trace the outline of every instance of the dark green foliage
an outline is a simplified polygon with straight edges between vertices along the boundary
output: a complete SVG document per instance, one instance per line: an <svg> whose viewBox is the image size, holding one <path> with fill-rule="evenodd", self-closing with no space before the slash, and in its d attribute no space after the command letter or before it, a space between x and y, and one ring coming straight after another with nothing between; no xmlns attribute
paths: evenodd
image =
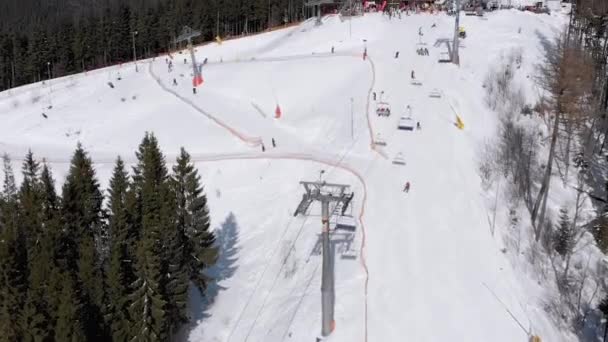
<svg viewBox="0 0 608 342"><path fill-rule="evenodd" d="M157 0L151 1L129 0L114 0L91 2L61 0L49 1L23 0L18 2L12 1L0 1L0 91L23 84L48 79L49 67L51 76L56 77L133 60L131 32L138 31L136 38L136 52L138 57L152 57L176 47L173 41L185 24L203 32L197 43L211 40L218 34L223 37L237 35L245 32L252 33L259 32L273 26L282 25L285 19L290 22L302 19L305 13L303 6L304 0L214 0L202 1L180 0Z"/></svg>
<svg viewBox="0 0 608 342"><path fill-rule="evenodd" d="M560 219L559 224L554 235L554 247L556 251L560 256L564 257L571 252L574 245L574 233L572 228L572 224L569 218L568 214L567 209L563 208L560 211Z"/></svg>
<svg viewBox="0 0 608 342"><path fill-rule="evenodd" d="M110 258L107 276L108 310L107 319L109 323L113 340L118 341L124 341L128 338L130 324L128 310L128 298L130 291L129 285L134 281L134 271L131 265L136 256L130 254L129 246L134 242L129 239L129 232L131 219L127 207L127 193L129 186L129 179L123 161L118 157L110 183L109 196L109 220L110 242Z"/></svg>
<svg viewBox="0 0 608 342"><path fill-rule="evenodd" d="M0 341L166 341L173 337L182 324L187 322L188 287L191 281L203 291L210 280L202 272L216 261L214 238L209 229L209 214L199 177L187 153L182 149L171 178L154 134L146 134L136 154L138 161L131 180L122 160L117 159L108 191L107 214L103 209L103 198L91 159L79 144L75 150L60 197L57 193L51 171L45 163L39 164L29 151L23 162L23 182L17 190L9 160L5 157L3 173L5 177L0 195Z"/></svg>
<svg viewBox="0 0 608 342"><path fill-rule="evenodd" d="M185 240L184 257L189 277L201 292L207 287L208 280L203 273L205 269L214 264L217 258L217 249L213 247L215 240L213 234L209 229L210 223L206 197L203 191L198 173L190 159L190 155L182 148L176 164L173 168L174 176L174 185L177 202L177 220L180 234L184 235Z"/></svg>
<svg viewBox="0 0 608 342"><path fill-rule="evenodd" d="M18 224L18 197L12 169L7 155L2 158L4 162L3 172L5 176L2 192L0 198L0 333L0 341L16 341L23 339L22 309L25 302L27 287L27 261L25 237Z"/></svg>
<svg viewBox="0 0 608 342"><path fill-rule="evenodd" d="M82 321L88 339L104 339L102 312L104 297L104 291L102 279L101 258L99 257L101 246L95 244L103 234L102 209L102 196L92 163L91 159L79 144L72 158L70 169L63 187L62 215L63 233L61 239L66 248L64 256L68 272L72 275L76 275L76 284L75 291L82 306Z"/></svg>
<svg viewBox="0 0 608 342"><path fill-rule="evenodd" d="M165 247L167 231L174 230L171 220L172 216L167 207L169 198L168 174L164 158L153 135L146 133L137 153L138 163L134 170L134 189L141 208L141 231L136 253L137 261L136 279L132 285L134 292L131 297L132 336L136 341L163 340L168 337L170 325L169 317L167 317L167 302L168 296L166 290L167 280L168 261L165 257L170 254Z"/></svg>
<svg viewBox="0 0 608 342"><path fill-rule="evenodd" d="M57 320L55 330L55 341L62 341L77 342L86 340L85 328L82 321L81 310L81 305L74 287L75 287L71 276L66 274L61 274L59 277L61 285L61 290L58 292L59 302L57 313Z"/></svg>

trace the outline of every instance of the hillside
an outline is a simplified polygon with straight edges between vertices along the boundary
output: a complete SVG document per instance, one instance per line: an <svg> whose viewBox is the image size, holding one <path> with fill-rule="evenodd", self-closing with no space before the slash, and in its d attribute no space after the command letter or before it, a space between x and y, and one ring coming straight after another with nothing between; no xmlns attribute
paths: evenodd
<svg viewBox="0 0 608 342"><path fill-rule="evenodd" d="M532 79L542 55L541 38L553 39L568 18L557 12L549 16L509 10L460 19L468 34L461 47L461 67L436 62L447 52L444 45L435 45L436 39L453 37L453 18L443 14L406 16L396 20L375 13L344 21L336 16L325 17L319 27L311 19L298 26L240 39L196 47L198 61L209 60L202 68L204 84L192 94L190 56L185 52L138 62L138 73L131 63L0 92L0 152L10 154L16 167L28 148L51 164L58 180L67 172L69 154L79 140L92 155L103 186L107 184L115 157L120 154L129 164L135 161L133 153L145 131L154 131L171 163L183 145L198 164L209 200L212 223L224 252L213 272L219 283L211 291L212 303L191 297L192 324L180 336L190 341L311 341L320 333L321 257L319 253L320 207L313 205L309 216L292 217L302 194L301 180L317 180L322 169L324 181L348 184L355 195L349 214L356 220L355 232L335 232L336 328L330 341L527 341L529 333L539 335L545 341L569 341L575 339L557 326L543 309L545 291L527 274L514 266L503 251L502 234L491 234L488 202L477 171L482 142L494 135L499 118L485 105L483 84L487 71L514 47L524 51L520 75L531 105L537 95ZM408 105L421 130L398 131L397 126ZM386 118L374 114L379 100L390 104L392 114ZM456 114L465 122L463 131L455 127ZM428 48L429 56L417 55L416 48ZM399 153L407 165L392 163ZM412 70L421 86L410 84ZM412 184L408 194L402 191L406 181ZM281 108L281 118L274 118L277 105ZM441 98L429 97L431 92L440 92ZM369 58L362 57L365 44Z"/></svg>

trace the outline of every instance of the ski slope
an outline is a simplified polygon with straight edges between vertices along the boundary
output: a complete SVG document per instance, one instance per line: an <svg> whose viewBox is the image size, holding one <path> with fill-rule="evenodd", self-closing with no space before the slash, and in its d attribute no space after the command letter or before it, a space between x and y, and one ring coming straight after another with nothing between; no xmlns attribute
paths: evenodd
<svg viewBox="0 0 608 342"><path fill-rule="evenodd" d="M541 336L544 341L568 341L572 339L552 323L542 309L542 290L523 274L516 272L501 251L502 241L490 232L487 206L476 170L481 142L494 134L497 116L484 106L482 83L488 69L512 48L523 48L523 72L532 75L541 55L540 37L554 38L567 19L562 14L538 15L513 10L490 13L485 18L461 17L468 35L461 48L461 67L437 63L446 47L433 45L437 39L452 37L453 17L423 14L390 20L376 13L342 22L338 16L327 16L319 27L311 19L298 26L246 38L199 46L196 50L198 60L209 59L202 72L205 83L192 95L190 56L185 52L138 62L139 72L129 63L0 93L0 152L10 153L16 165L28 149L51 163L57 180L66 175L70 153L79 140L94 158L102 186L106 186L117 154L133 164L135 151L145 131L155 132L170 162L184 145L198 164L209 200L212 222L224 253L212 273L218 281L207 304L193 292L189 309L194 322L180 333L179 339L191 341L313 341L320 333L320 307L321 257L319 253L320 208L313 205L309 216L292 217L303 190L297 182L318 179L320 170L325 170L324 180L351 185L355 197L349 213L357 223L355 233L335 232L336 329L328 341L527 341L530 333ZM410 132L395 129L408 104L423 129ZM393 108L389 118L375 116L374 92ZM391 163L397 153L404 154L405 167ZM457 113L464 120L465 130L458 130L454 124ZM427 47L431 56L418 56L416 48ZM412 69L422 86L409 84ZM427 96L435 88L442 93L441 99ZM273 118L277 104L283 111L280 119ZM530 78L527 85L533 99L535 89ZM411 183L410 193L401 192L406 181ZM167 61L172 59L173 71L168 70ZM366 45L369 58L361 58ZM384 148L372 143L385 140Z"/></svg>

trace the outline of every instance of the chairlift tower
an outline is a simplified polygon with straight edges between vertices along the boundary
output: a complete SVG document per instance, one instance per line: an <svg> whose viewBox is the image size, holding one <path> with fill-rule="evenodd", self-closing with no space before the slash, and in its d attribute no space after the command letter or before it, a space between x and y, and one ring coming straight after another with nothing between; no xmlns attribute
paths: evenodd
<svg viewBox="0 0 608 342"><path fill-rule="evenodd" d="M455 8L456 6L455 13L455 25L454 36L451 60L452 58L452 63L459 65L459 32L460 10L460 0L455 0Z"/></svg>
<svg viewBox="0 0 608 342"><path fill-rule="evenodd" d="M329 336L335 327L334 315L335 293L333 262L333 255L330 244L330 230L329 226L330 212L330 204L334 204L334 211L338 210L343 216L355 193L347 193L349 185L328 183L320 180L315 182L303 181L300 182L306 190L293 216L300 214L305 215L309 207L313 201L317 201L321 202L322 210L322 281L321 289L322 299L322 336Z"/></svg>
<svg viewBox="0 0 608 342"><path fill-rule="evenodd" d="M201 35L201 31L195 30L187 26L184 26L181 33L175 40L176 45L181 42L187 41L187 46L190 52L191 57L191 61L193 69L193 90L202 83L202 76L200 71L197 66L196 59L192 42L192 39Z"/></svg>

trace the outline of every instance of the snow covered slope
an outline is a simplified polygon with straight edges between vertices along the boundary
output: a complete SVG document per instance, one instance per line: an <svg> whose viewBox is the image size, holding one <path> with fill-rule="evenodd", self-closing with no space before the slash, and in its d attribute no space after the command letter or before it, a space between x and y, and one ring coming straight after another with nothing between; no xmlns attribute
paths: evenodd
<svg viewBox="0 0 608 342"><path fill-rule="evenodd" d="M191 68L185 52L172 55L173 71L168 71L167 56L139 62L139 73L131 64L118 66L0 93L0 152L8 152L16 162L28 148L51 163L59 180L67 170L66 163L77 141L81 141L95 159L102 184L106 184L116 154L132 163L133 153L145 131L154 131L171 161L181 145L194 155L206 184L213 224L224 253L213 273L220 282L212 291L213 303L205 304L193 294L191 309L194 322L180 337L192 341L313 341L320 332L320 260L318 238L320 231L320 208L313 206L309 217L292 217L301 196L300 180L317 180L322 169L327 181L350 184L355 194L351 215L358 221L355 233L336 232L336 328L330 341L526 341L530 332L548 341L569 341L568 337L546 318L538 290L524 275L516 272L501 251L502 241L490 233L487 209L477 173L478 150L482 141L493 134L497 119L484 105L482 83L488 69L514 46L523 48L523 71L532 75L540 57L540 37L554 37L566 20L561 14L539 15L512 10L461 19L468 35L461 50L461 67L436 62L445 54L445 45L434 46L436 39L452 37L453 17L423 14L390 21L378 13L343 21L337 16L326 17L320 27L310 20L296 27L197 48L197 59L209 61L203 68L204 84L192 95ZM423 128L418 131L397 130L398 121L408 105ZM373 95L382 96L391 105L391 117L376 117ZM399 152L405 157L405 167L391 163ZM462 118L466 127L461 132L454 125L456 114ZM427 47L431 56L419 56L415 49ZM411 182L410 193L401 192L405 181ZM412 69L421 86L410 84ZM274 119L276 105L282 109L281 119ZM439 98L428 97L434 89L443 95ZM381 140L387 142L385 147L371 145ZM370 58L361 58L365 45Z"/></svg>

